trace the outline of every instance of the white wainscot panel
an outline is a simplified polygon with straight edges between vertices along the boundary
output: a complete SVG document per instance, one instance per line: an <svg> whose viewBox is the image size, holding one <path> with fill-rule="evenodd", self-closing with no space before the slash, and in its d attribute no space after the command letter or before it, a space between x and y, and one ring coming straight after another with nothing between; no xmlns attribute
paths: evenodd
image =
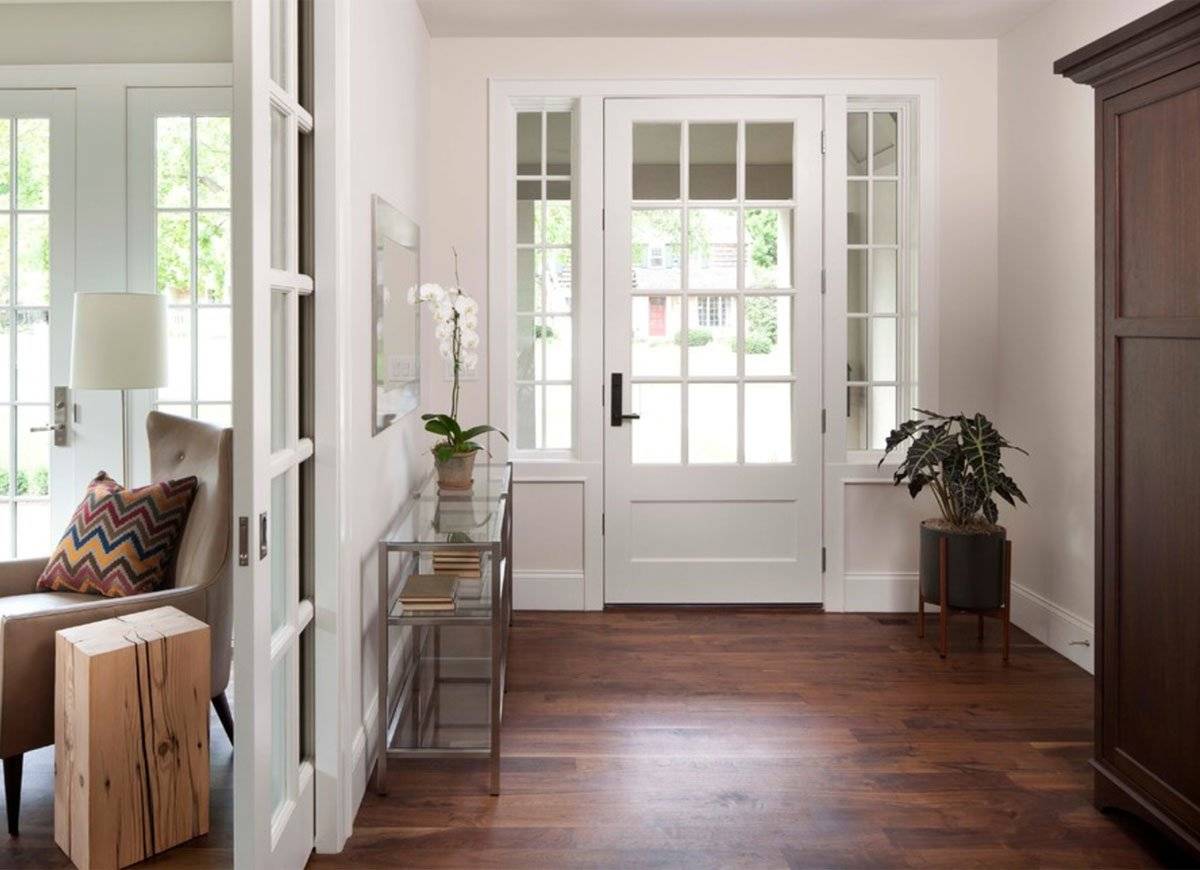
<svg viewBox="0 0 1200 870"><path fill-rule="evenodd" d="M522 482L514 482L514 608L521 610L584 610L584 495L585 483L579 480Z"/></svg>
<svg viewBox="0 0 1200 870"><path fill-rule="evenodd" d="M937 515L937 509L931 498L923 494L914 501L905 487L893 487L889 482L849 482L844 485L844 575L845 609L849 611L885 612L910 612L916 610L917 584L919 561L919 525L922 520Z"/></svg>

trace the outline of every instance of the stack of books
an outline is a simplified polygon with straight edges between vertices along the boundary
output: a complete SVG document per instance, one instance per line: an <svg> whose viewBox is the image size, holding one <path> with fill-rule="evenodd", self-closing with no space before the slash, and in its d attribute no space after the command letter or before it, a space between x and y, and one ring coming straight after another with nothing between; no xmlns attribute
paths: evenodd
<svg viewBox="0 0 1200 870"><path fill-rule="evenodd" d="M435 574L414 574L409 576L399 596L399 600L405 611L454 611L458 581L457 577Z"/></svg>
<svg viewBox="0 0 1200 870"><path fill-rule="evenodd" d="M432 563L434 574L441 575L450 575L469 580L477 580L482 577L481 554L477 551L457 550L434 551L432 555Z"/></svg>

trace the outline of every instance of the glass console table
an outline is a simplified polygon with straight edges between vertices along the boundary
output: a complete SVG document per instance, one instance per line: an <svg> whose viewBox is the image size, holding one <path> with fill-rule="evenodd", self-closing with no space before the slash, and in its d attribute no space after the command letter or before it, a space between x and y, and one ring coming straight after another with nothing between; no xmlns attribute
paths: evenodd
<svg viewBox="0 0 1200 870"><path fill-rule="evenodd" d="M500 739L509 633L512 617L512 465L508 464L478 464L470 490L440 490L432 474L410 500L391 530L378 544L380 614L386 614L388 631L380 631L378 655L380 712L375 785L378 792L385 795L388 759L487 757L490 765L490 794L500 794ZM454 611L408 611L397 599L410 573L432 573L435 559L477 553L480 577L460 577ZM411 632L411 655L405 659L398 676L389 671L391 628L407 626ZM400 582L392 586L389 581L393 553L402 558Z"/></svg>

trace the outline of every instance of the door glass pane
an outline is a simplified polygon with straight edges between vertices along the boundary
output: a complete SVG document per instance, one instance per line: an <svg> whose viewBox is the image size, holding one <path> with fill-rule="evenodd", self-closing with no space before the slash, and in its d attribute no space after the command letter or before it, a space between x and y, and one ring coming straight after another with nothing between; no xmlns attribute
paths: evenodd
<svg viewBox="0 0 1200 870"><path fill-rule="evenodd" d="M636 296L631 298L631 350L632 356L631 373L633 377L668 376L678 376L681 372L681 299L677 296Z"/></svg>
<svg viewBox="0 0 1200 870"><path fill-rule="evenodd" d="M746 182L745 199L750 200L791 200L793 192L793 123L746 123Z"/></svg>
<svg viewBox="0 0 1200 870"><path fill-rule="evenodd" d="M572 444L572 386L551 384L544 387L545 417L545 440L541 447L548 449L569 449Z"/></svg>
<svg viewBox="0 0 1200 870"><path fill-rule="evenodd" d="M158 233L156 254L157 266L157 282L159 291L166 294L170 302L185 303L191 300L191 212L159 212L157 224Z"/></svg>
<svg viewBox="0 0 1200 870"><path fill-rule="evenodd" d="M631 422L632 462L636 464L678 464L681 460L681 384L654 384L632 385L632 411L641 415L639 419Z"/></svg>
<svg viewBox="0 0 1200 870"><path fill-rule="evenodd" d="M846 423L847 449L854 450L867 450L867 388L863 386L849 386L847 390L847 418Z"/></svg>
<svg viewBox="0 0 1200 870"><path fill-rule="evenodd" d="M0 309L0 401L8 402L11 398L10 385L10 343L12 339L10 325L10 313L8 309ZM4 552L0 549L0 559L4 556ZM3 487L0 487L0 495L3 491ZM7 461L7 454L5 454L5 461Z"/></svg>
<svg viewBox="0 0 1200 870"><path fill-rule="evenodd" d="M694 123L689 125L689 180L688 197L693 200L731 200L737 198L737 124L710 124Z"/></svg>
<svg viewBox="0 0 1200 870"><path fill-rule="evenodd" d="M521 312L529 312L540 306L540 302L535 295L537 288L537 273L536 268L538 260L534 250L530 249L522 249L517 251L517 310Z"/></svg>
<svg viewBox="0 0 1200 870"><path fill-rule="evenodd" d="M746 383L745 388L745 462L750 463L782 463L791 461L792 387L790 383Z"/></svg>
<svg viewBox="0 0 1200 870"><path fill-rule="evenodd" d="M537 445L536 405L535 394L538 387L527 385L517 385L516 394L517 416L517 426L516 439L518 447L524 449L535 449Z"/></svg>
<svg viewBox="0 0 1200 870"><path fill-rule="evenodd" d="M284 802L286 795L286 779L288 759L287 741L289 714L288 696L290 667L290 652L274 664L271 671L271 804L274 811Z"/></svg>
<svg viewBox="0 0 1200 870"><path fill-rule="evenodd" d="M547 250L544 254L545 259L543 273L543 290L545 294L545 310L549 312L570 312L572 308L573 280L572 261L572 250L565 248Z"/></svg>
<svg viewBox="0 0 1200 870"><path fill-rule="evenodd" d="M230 214L226 212L206 212L197 215L197 301L201 303L230 303L231 278Z"/></svg>
<svg viewBox="0 0 1200 870"><path fill-rule="evenodd" d="M191 203L191 117L160 117L156 119L156 141L155 145L157 204L158 208L188 208Z"/></svg>
<svg viewBox="0 0 1200 870"><path fill-rule="evenodd" d="M536 240L535 230L540 227L541 220L540 216L542 195L542 182L537 180L525 180L517 182L517 244L533 244Z"/></svg>
<svg viewBox="0 0 1200 870"><path fill-rule="evenodd" d="M868 172L868 128L867 124L868 112L850 112L847 118L847 174L851 176L866 176Z"/></svg>
<svg viewBox="0 0 1200 870"><path fill-rule="evenodd" d="M572 205L569 199L548 200L545 205L545 224L542 240L546 245L569 246L572 242ZM560 196L562 191L556 191Z"/></svg>
<svg viewBox="0 0 1200 870"><path fill-rule="evenodd" d="M847 242L851 244L867 244L867 181L848 181L847 206L848 215Z"/></svg>
<svg viewBox="0 0 1200 870"><path fill-rule="evenodd" d="M271 627L273 632L282 626L288 618L288 593L291 556L287 544L287 528L290 505L287 489L288 473L284 472L271 480L271 505L268 524L270 528L271 590Z"/></svg>
<svg viewBox="0 0 1200 870"><path fill-rule="evenodd" d="M872 114L873 130L873 175L880 176L889 176L897 174L897 114L892 112L876 112Z"/></svg>
<svg viewBox="0 0 1200 870"><path fill-rule="evenodd" d="M197 410L197 419L223 428L232 426L231 405L226 403L217 404L199 404Z"/></svg>
<svg viewBox="0 0 1200 870"><path fill-rule="evenodd" d="M49 368L50 350L49 312L43 309L16 311L17 335L17 399L23 402L50 402Z"/></svg>
<svg viewBox="0 0 1200 870"><path fill-rule="evenodd" d="M49 215L37 213L17 214L17 301L23 305L48 305L50 281L50 250Z"/></svg>
<svg viewBox="0 0 1200 870"><path fill-rule="evenodd" d="M847 381L866 381L867 363L866 337L867 333L867 320L863 318L850 318L847 322L848 337L847 342Z"/></svg>
<svg viewBox="0 0 1200 870"><path fill-rule="evenodd" d="M632 233L632 290L680 289L682 285L680 256L682 239L681 220L681 211L677 209L655 209L651 210L634 210L631 215Z"/></svg>
<svg viewBox="0 0 1200 870"><path fill-rule="evenodd" d="M11 430L13 409L11 405L0 405L0 499L8 499L15 495L15 482L12 475L11 454L12 434ZM8 558L12 552L10 548L0 547L0 558Z"/></svg>
<svg viewBox="0 0 1200 870"><path fill-rule="evenodd" d="M572 153L572 112L548 112L546 116L546 175L571 175Z"/></svg>
<svg viewBox="0 0 1200 870"><path fill-rule="evenodd" d="M745 244L744 249L745 287L763 289L788 288L792 285L791 272L792 213L790 209L747 209L745 213Z"/></svg>
<svg viewBox="0 0 1200 870"><path fill-rule="evenodd" d="M632 199L637 200L678 200L680 196L680 125L676 123L640 124L634 123L632 129Z"/></svg>
<svg viewBox="0 0 1200 870"><path fill-rule="evenodd" d="M517 116L517 164L516 171L518 175L542 175L542 169L542 112L519 112Z"/></svg>
<svg viewBox="0 0 1200 870"><path fill-rule="evenodd" d="M288 21L287 11L289 3L295 0L271 0L270 13L270 28L271 32L270 55L270 75L273 80L284 89L288 89L290 84L287 73L288 69L288 59L287 48L289 44Z"/></svg>
<svg viewBox="0 0 1200 870"><path fill-rule="evenodd" d="M17 458L16 495L21 496L43 496L48 494L49 449L51 442L51 434L43 431L34 432L30 429L47 425L49 417L49 407L42 405L17 406Z"/></svg>
<svg viewBox="0 0 1200 870"><path fill-rule="evenodd" d="M285 293L276 291L271 293L271 449L274 451L282 449L287 445L288 433L288 420L290 412L289 387L287 376L287 363L289 348L289 338L287 330L287 297Z"/></svg>
<svg viewBox="0 0 1200 870"><path fill-rule="evenodd" d="M873 186L874 199L872 217L872 244L897 244L897 183L893 181L872 182Z"/></svg>
<svg viewBox="0 0 1200 870"><path fill-rule="evenodd" d="M10 118L0 118L0 210L6 210L10 208L11 194L11 141L12 123ZM7 554L8 550L0 547L0 553Z"/></svg>
<svg viewBox="0 0 1200 870"><path fill-rule="evenodd" d="M896 425L896 386L871 386L870 391L870 416L871 420L868 449L881 449L884 445L888 435Z"/></svg>
<svg viewBox="0 0 1200 870"><path fill-rule="evenodd" d="M45 118L20 118L16 120L17 130L17 204L20 209L48 210L50 206L50 121Z"/></svg>
<svg viewBox="0 0 1200 870"><path fill-rule="evenodd" d="M535 335L537 325L533 315L519 315L516 320L516 379L521 380L533 380L535 376Z"/></svg>
<svg viewBox="0 0 1200 870"><path fill-rule="evenodd" d="M870 381L890 381L896 379L896 320L892 318L871 318L870 323Z"/></svg>
<svg viewBox="0 0 1200 870"><path fill-rule="evenodd" d="M271 109L271 254L270 263L272 268L287 269L288 236L291 220L288 210L289 181L291 177L288 162L287 122L284 115L277 110Z"/></svg>
<svg viewBox="0 0 1200 870"><path fill-rule="evenodd" d="M50 505L48 500L22 501L17 503L17 525L16 534L18 558L44 557L53 547L52 533L49 526Z"/></svg>
<svg viewBox="0 0 1200 870"><path fill-rule="evenodd" d="M158 390L158 398L162 400L188 400L191 396L191 312L189 308L172 306L169 310L168 321L168 384Z"/></svg>
<svg viewBox="0 0 1200 870"><path fill-rule="evenodd" d="M199 308L197 314L197 399L202 400L231 401L231 320L229 307L214 308Z"/></svg>
<svg viewBox="0 0 1200 870"><path fill-rule="evenodd" d="M197 117L196 121L197 161L196 189L198 206L202 208L226 208L230 207L231 175L231 119L227 117Z"/></svg>
<svg viewBox="0 0 1200 870"><path fill-rule="evenodd" d="M732 463L737 461L738 445L738 385L731 383L709 384L692 382L688 387L688 460L690 464L711 463Z"/></svg>
<svg viewBox="0 0 1200 870"><path fill-rule="evenodd" d="M870 287L871 313L894 313L897 309L897 252L893 250L882 250L876 249L871 252L871 272Z"/></svg>
<svg viewBox="0 0 1200 870"><path fill-rule="evenodd" d="M164 413L185 418L194 418L192 411L192 407L190 404L170 403L158 403L155 408Z"/></svg>
<svg viewBox="0 0 1200 870"><path fill-rule="evenodd" d="M571 379L572 371L572 320L569 316L540 318L535 333L537 344L535 380L567 381Z"/></svg>
<svg viewBox="0 0 1200 870"><path fill-rule="evenodd" d="M849 313L867 313L867 251L863 249L852 249L847 251L847 308Z"/></svg>
<svg viewBox="0 0 1200 870"><path fill-rule="evenodd" d="M792 372L792 345L791 341L792 297L782 296L775 297L755 296L745 298L745 372L746 376L786 375Z"/></svg>
<svg viewBox="0 0 1200 870"><path fill-rule="evenodd" d="M0 213L0 305L9 305L11 290L12 267L11 256L11 215L7 213Z"/></svg>
<svg viewBox="0 0 1200 870"><path fill-rule="evenodd" d="M737 281L738 213L736 209L699 208L689 211L688 246L689 289L737 289Z"/></svg>
<svg viewBox="0 0 1200 870"><path fill-rule="evenodd" d="M686 341L688 349L688 370L690 376L733 376L737 374L737 299L732 296L691 296L689 300L689 319Z"/></svg>

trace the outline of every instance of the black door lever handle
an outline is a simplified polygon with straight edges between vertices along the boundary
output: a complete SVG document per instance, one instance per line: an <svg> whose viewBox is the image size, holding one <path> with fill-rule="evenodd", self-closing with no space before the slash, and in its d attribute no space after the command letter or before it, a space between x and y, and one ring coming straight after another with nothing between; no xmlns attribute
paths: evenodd
<svg viewBox="0 0 1200 870"><path fill-rule="evenodd" d="M614 371L611 375L610 396L610 426L620 427L625 420L636 420L641 418L638 413L623 414L623 374Z"/></svg>

